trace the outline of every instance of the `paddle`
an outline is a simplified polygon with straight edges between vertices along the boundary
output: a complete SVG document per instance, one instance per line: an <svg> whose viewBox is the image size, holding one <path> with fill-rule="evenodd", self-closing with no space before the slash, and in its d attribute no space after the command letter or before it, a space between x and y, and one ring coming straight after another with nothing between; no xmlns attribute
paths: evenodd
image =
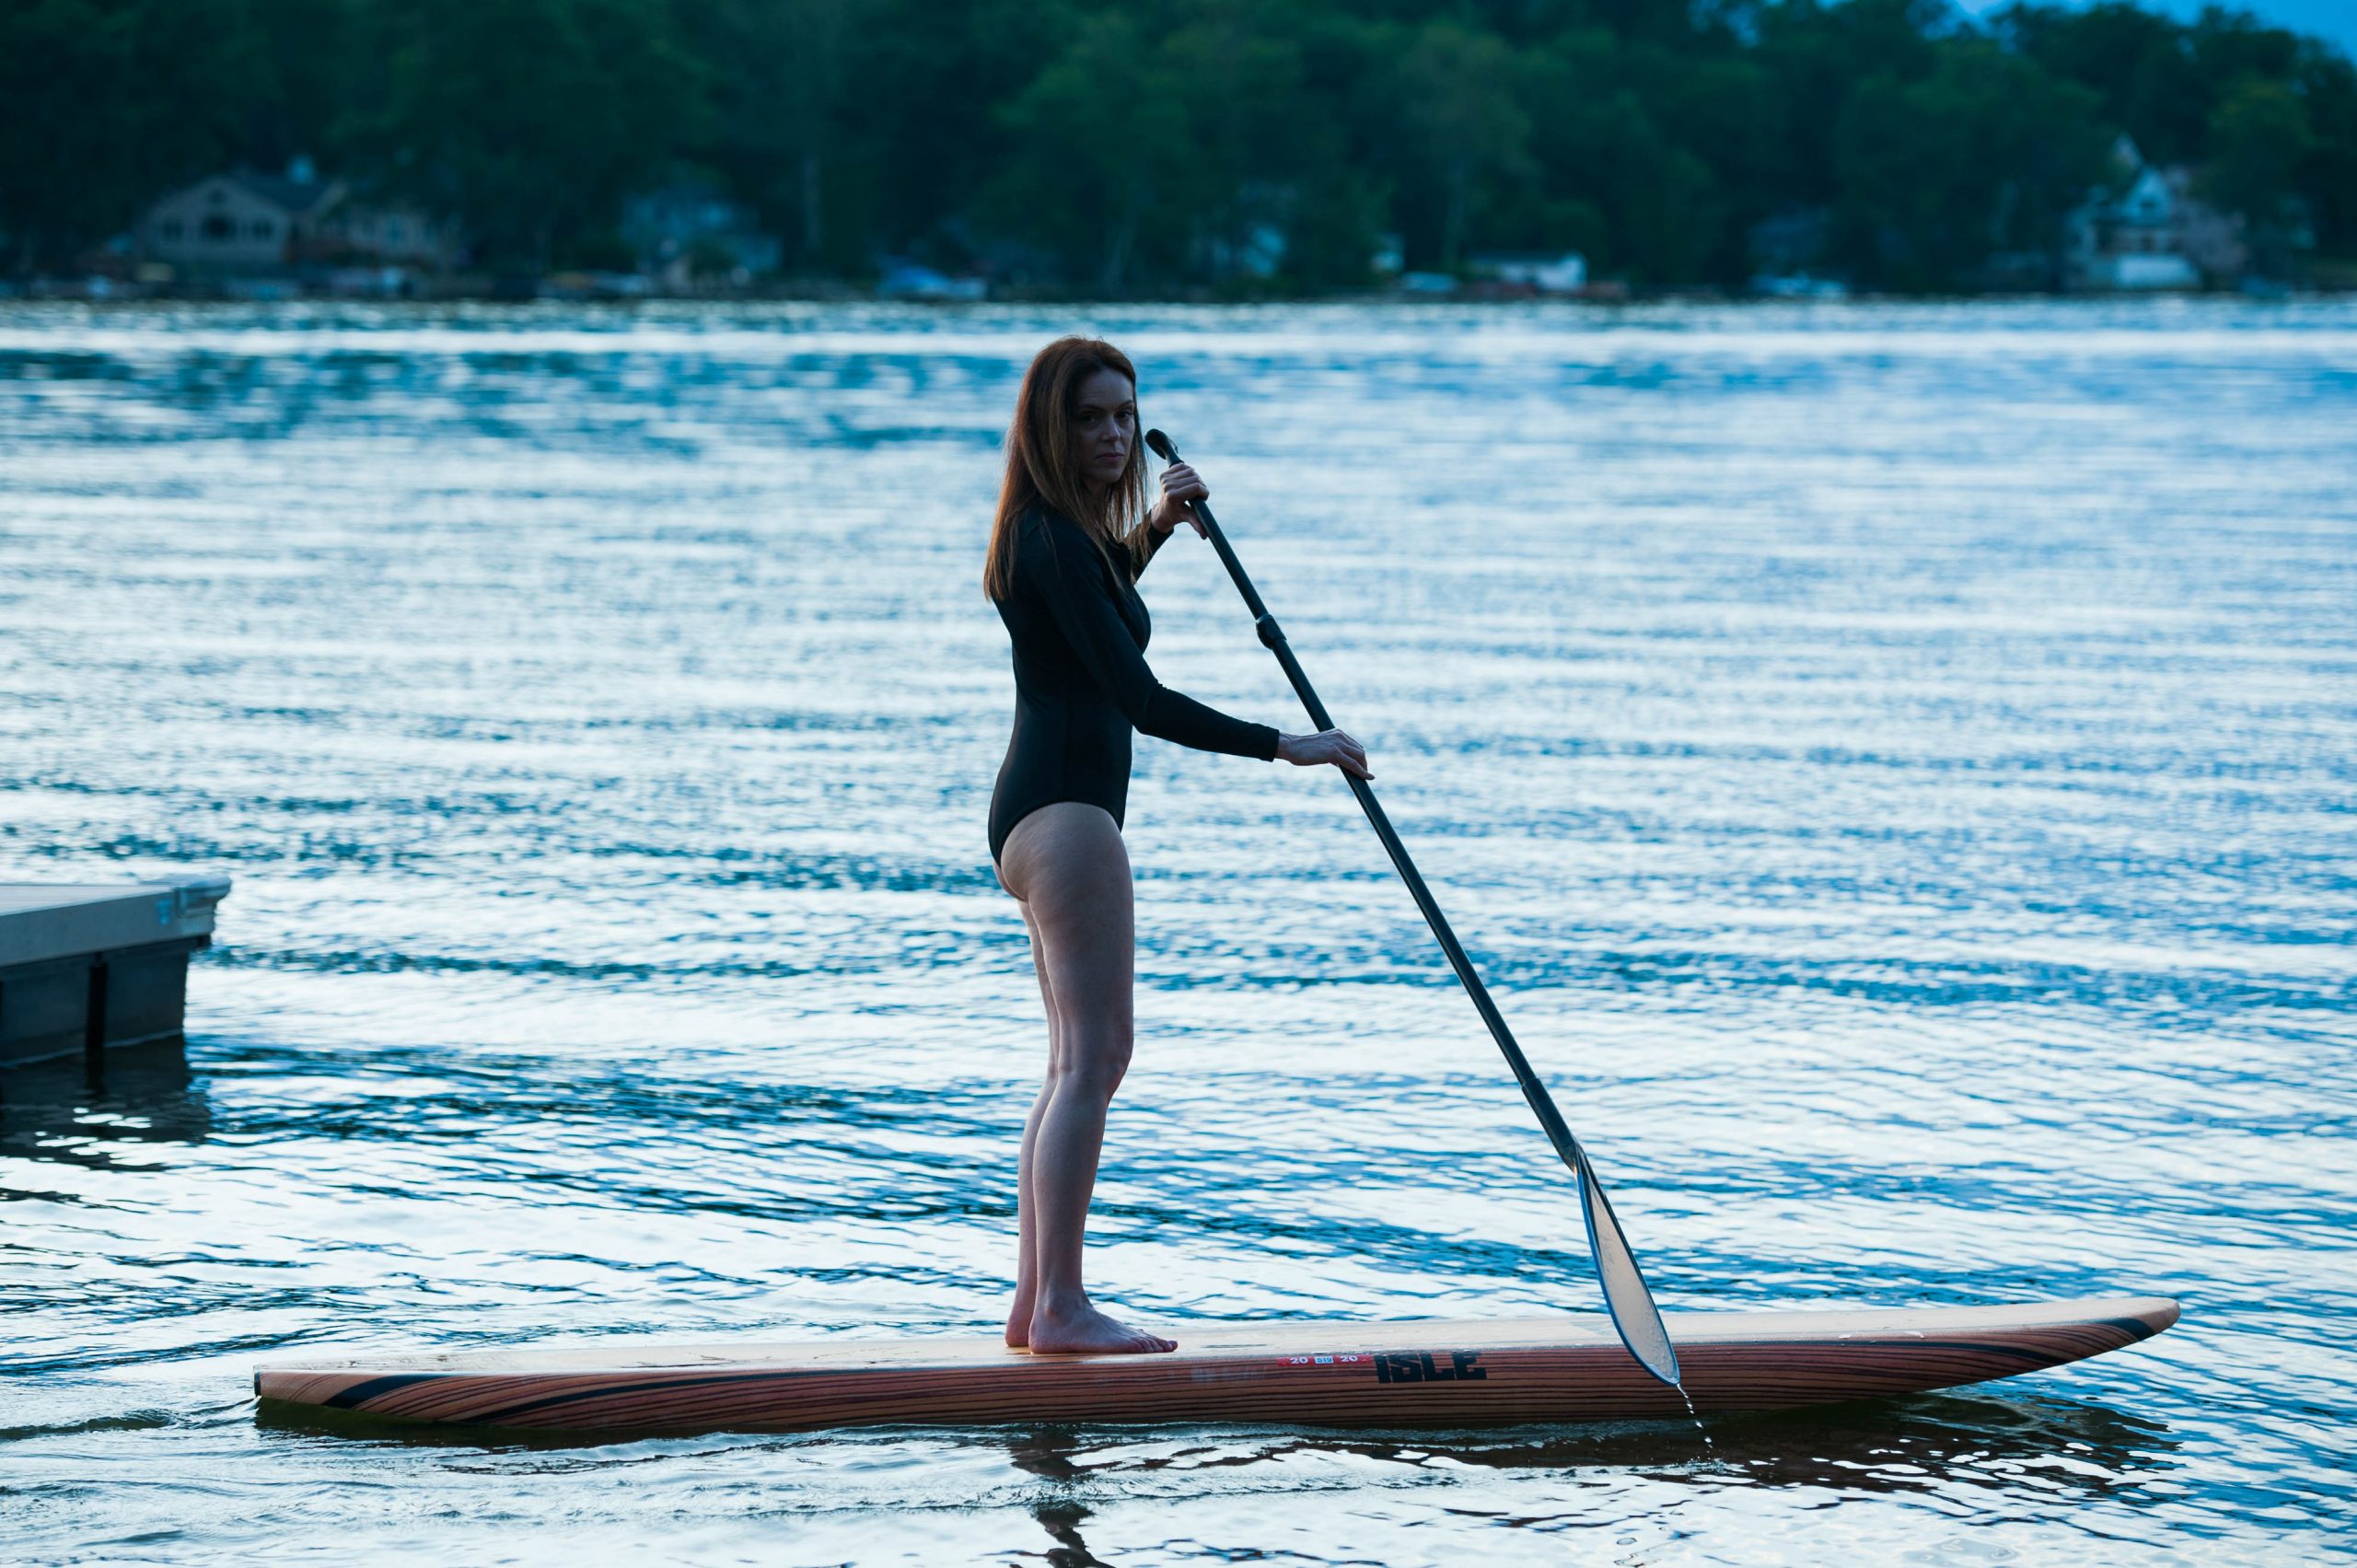
<svg viewBox="0 0 2357 1568"><path fill-rule="evenodd" d="M1629 1351L1649 1373L1675 1388L1680 1382L1676 1354L1654 1300L1592 1166L1519 1047L1367 783L1345 772L1345 779L1506 1060L1546 1134L1577 1182L1590 1245L1612 1320ZM1260 640L1272 652L1319 731L1336 727L1206 505L1198 500L1190 505L1253 616ZM1167 463L1180 460L1167 436L1156 428L1146 433L1148 446Z"/></svg>

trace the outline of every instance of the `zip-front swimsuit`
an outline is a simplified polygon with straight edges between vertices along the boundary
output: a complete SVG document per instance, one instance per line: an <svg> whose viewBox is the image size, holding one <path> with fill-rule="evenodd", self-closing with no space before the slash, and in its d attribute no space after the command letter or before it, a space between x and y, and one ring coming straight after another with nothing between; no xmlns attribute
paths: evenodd
<svg viewBox="0 0 2357 1568"><path fill-rule="evenodd" d="M1051 802L1077 801L1099 806L1122 824L1131 767L1132 729L1200 749L1273 761L1278 731L1224 714L1160 685L1143 658L1151 633L1150 617L1132 581L1076 523L1053 511L1036 508L1018 520L1014 592L996 605L1012 640L1016 707L1012 737L990 804L989 843L994 864L1018 821Z"/></svg>

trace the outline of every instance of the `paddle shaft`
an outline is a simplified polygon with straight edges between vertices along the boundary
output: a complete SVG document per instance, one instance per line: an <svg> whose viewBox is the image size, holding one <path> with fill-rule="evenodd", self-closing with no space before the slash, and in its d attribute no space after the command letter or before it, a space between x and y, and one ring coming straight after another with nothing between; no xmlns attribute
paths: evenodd
<svg viewBox="0 0 2357 1568"><path fill-rule="evenodd" d="M1682 1390L1676 1349L1598 1178L1543 1085L1525 1056L1367 783L1345 772L1344 777L1502 1052L1548 1138L1575 1180L1593 1256L1610 1317L1628 1351L1651 1376ZM1314 722L1321 731L1334 728L1329 715L1206 505L1198 500L1190 505L1253 616L1259 639L1274 654ZM1164 432L1146 431L1147 445L1168 462L1180 459Z"/></svg>
<svg viewBox="0 0 2357 1568"><path fill-rule="evenodd" d="M1551 1098L1517 1043L1367 782L1345 772L1345 779L1503 1054L1549 1139L1568 1167L1576 1174L1583 1170L1585 1157ZM1336 726L1205 502L1197 500L1190 505L1254 618L1258 637L1274 655L1312 720L1321 732Z"/></svg>

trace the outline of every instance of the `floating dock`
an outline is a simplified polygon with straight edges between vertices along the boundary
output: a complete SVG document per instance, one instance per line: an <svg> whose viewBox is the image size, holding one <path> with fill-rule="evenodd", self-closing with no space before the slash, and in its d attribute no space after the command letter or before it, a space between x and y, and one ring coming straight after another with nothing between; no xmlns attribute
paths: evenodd
<svg viewBox="0 0 2357 1568"><path fill-rule="evenodd" d="M182 1033L189 955L211 945L215 908L230 889L226 876L195 876L159 881L95 885L0 884L0 1068L75 1055L95 1061L109 1048L177 1038Z"/></svg>

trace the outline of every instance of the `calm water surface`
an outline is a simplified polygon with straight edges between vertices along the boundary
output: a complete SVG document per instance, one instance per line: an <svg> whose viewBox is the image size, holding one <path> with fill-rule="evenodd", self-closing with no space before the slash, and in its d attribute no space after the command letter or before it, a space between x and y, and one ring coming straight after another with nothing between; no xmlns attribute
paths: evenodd
<svg viewBox="0 0 2357 1568"><path fill-rule="evenodd" d="M2345 1550L2357 1299L2357 308L2131 305L1634 310L182 309L0 308L0 877L56 882L218 867L238 883L192 984L186 1052L120 1056L99 1091L63 1069L0 1078L0 1557L169 1562L404 1548L426 1560L1341 1563L2299 1561ZM1109 332L1144 366L1144 412L1179 439L1332 710L1372 747L1383 796L1602 1170L1666 1306L1695 1310L2177 1294L2186 1322L2152 1344L2010 1385L1786 1417L1622 1427L1343 1434L1277 1428L936 1430L573 1445L356 1439L256 1422L250 1365L289 1349L974 1331L1002 1314L1013 1259L1012 1151L1044 1047L1020 922L988 870L983 819L1012 705L1004 634L976 585L999 436L1028 354L1070 326ZM1571 1190L1339 780L1141 743L1129 834L1140 881L1141 1050L1115 1115L1094 1235L1100 1293L1181 1338L1202 1318L1503 1317L1596 1307ZM1182 540L1147 579L1164 679L1244 715L1301 726L1208 548Z"/></svg>

